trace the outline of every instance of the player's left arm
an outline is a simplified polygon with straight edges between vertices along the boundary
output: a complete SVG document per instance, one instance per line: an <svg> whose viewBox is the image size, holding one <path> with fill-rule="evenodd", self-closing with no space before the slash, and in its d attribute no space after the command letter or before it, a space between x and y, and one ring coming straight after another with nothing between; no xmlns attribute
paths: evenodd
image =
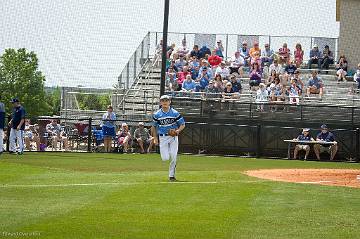
<svg viewBox="0 0 360 239"><path fill-rule="evenodd" d="M181 124L178 129L175 130L177 134L178 136L185 127L185 124Z"/></svg>

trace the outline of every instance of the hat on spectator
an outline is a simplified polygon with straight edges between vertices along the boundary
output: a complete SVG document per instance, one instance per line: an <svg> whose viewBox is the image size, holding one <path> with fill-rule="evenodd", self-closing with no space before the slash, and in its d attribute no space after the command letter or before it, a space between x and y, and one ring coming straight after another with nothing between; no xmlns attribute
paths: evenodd
<svg viewBox="0 0 360 239"><path fill-rule="evenodd" d="M318 48L318 45L316 44L313 45L314 48Z"/></svg>
<svg viewBox="0 0 360 239"><path fill-rule="evenodd" d="M144 126L144 122L139 122L138 125L141 126L141 125Z"/></svg>
<svg viewBox="0 0 360 239"><path fill-rule="evenodd" d="M122 123L121 127L129 126L127 124L127 123Z"/></svg>
<svg viewBox="0 0 360 239"><path fill-rule="evenodd" d="M259 86L261 87L265 87L266 85L264 83L260 83Z"/></svg>
<svg viewBox="0 0 360 239"><path fill-rule="evenodd" d="M305 132L309 132L311 130L308 128L303 128L303 130L301 131Z"/></svg>
<svg viewBox="0 0 360 239"><path fill-rule="evenodd" d="M202 70L207 70L207 67L203 67Z"/></svg>
<svg viewBox="0 0 360 239"><path fill-rule="evenodd" d="M12 100L9 102L14 103L20 102L18 98L12 98L14 99L10 99Z"/></svg>
<svg viewBox="0 0 360 239"><path fill-rule="evenodd" d="M325 45L324 49L325 48L329 49L329 46L328 45Z"/></svg>
<svg viewBox="0 0 360 239"><path fill-rule="evenodd" d="M162 95L160 98L160 100L170 100L170 96L166 95Z"/></svg>
<svg viewBox="0 0 360 239"><path fill-rule="evenodd" d="M328 129L327 125L323 124L323 126L322 124L320 128L323 129Z"/></svg>
<svg viewBox="0 0 360 239"><path fill-rule="evenodd" d="M225 65L226 64L225 61L220 61L222 62L220 63Z"/></svg>

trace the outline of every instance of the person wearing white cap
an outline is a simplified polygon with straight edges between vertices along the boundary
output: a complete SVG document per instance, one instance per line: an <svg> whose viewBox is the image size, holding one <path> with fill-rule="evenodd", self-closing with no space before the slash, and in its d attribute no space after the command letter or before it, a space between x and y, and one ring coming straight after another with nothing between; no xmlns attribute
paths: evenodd
<svg viewBox="0 0 360 239"><path fill-rule="evenodd" d="M311 65L313 64L317 64L319 69L320 69L321 65L321 52L319 50L317 45L315 44L314 43L312 51L311 49L310 52L310 57L308 63L308 68L311 69Z"/></svg>
<svg viewBox="0 0 360 239"><path fill-rule="evenodd" d="M177 162L178 144L178 136L182 131L185 127L185 121L183 117L174 109L170 105L171 103L169 95L162 95L160 99L161 108L153 114L153 125L151 129L152 134L154 138L155 145L158 145L160 142L160 151L161 157L163 161L171 160L169 168L169 181L176 181L175 174ZM157 140L159 136L159 141Z"/></svg>
<svg viewBox="0 0 360 239"><path fill-rule="evenodd" d="M307 160L309 152L310 152L310 147L308 144L301 142L295 146L294 155L294 159L297 159L298 153L300 151L305 151L305 155L304 159ZM309 133L310 131L310 129L309 128L305 128L302 130L302 134L301 134L295 139L293 140L302 141L314 141L314 140Z"/></svg>
<svg viewBox="0 0 360 239"><path fill-rule="evenodd" d="M226 62L225 61L221 61L220 65L217 67L215 71L215 75L216 75L220 74L223 79L227 79L228 78L230 74L230 70L229 69L226 65Z"/></svg>
<svg viewBox="0 0 360 239"><path fill-rule="evenodd" d="M152 150L154 142L154 139L150 134L147 128L144 127L144 122L140 122L138 123L138 127L134 132L134 138L137 142L139 144L140 148L142 154L146 152L148 153ZM145 151L144 147L145 147L148 146L147 150Z"/></svg>

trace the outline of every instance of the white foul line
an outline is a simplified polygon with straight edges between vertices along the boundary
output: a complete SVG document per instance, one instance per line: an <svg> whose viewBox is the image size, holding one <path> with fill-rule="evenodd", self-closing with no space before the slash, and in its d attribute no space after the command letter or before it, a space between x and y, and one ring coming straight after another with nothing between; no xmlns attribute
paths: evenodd
<svg viewBox="0 0 360 239"><path fill-rule="evenodd" d="M229 183L258 183L265 182L260 180L249 181L243 180L245 181L187 181L165 182L111 182L105 183L107 182L101 183L84 183L62 184L26 184L16 185L8 184L0 185L0 188L12 188L21 187L25 188L48 187L62 187L91 186L112 185L131 185L152 184L172 184L176 185L177 184L208 184Z"/></svg>
<svg viewBox="0 0 360 239"><path fill-rule="evenodd" d="M298 182L298 183L303 184L315 184L326 183L330 183L333 181L311 181L307 182L306 181L302 182Z"/></svg>

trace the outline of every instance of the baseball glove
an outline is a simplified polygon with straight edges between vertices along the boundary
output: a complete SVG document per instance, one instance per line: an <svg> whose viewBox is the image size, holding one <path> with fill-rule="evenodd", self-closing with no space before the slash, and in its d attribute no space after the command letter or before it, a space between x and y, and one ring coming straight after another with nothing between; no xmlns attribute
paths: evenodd
<svg viewBox="0 0 360 239"><path fill-rule="evenodd" d="M178 136L178 132L177 134L176 129L171 129L168 131L168 135L173 137Z"/></svg>

